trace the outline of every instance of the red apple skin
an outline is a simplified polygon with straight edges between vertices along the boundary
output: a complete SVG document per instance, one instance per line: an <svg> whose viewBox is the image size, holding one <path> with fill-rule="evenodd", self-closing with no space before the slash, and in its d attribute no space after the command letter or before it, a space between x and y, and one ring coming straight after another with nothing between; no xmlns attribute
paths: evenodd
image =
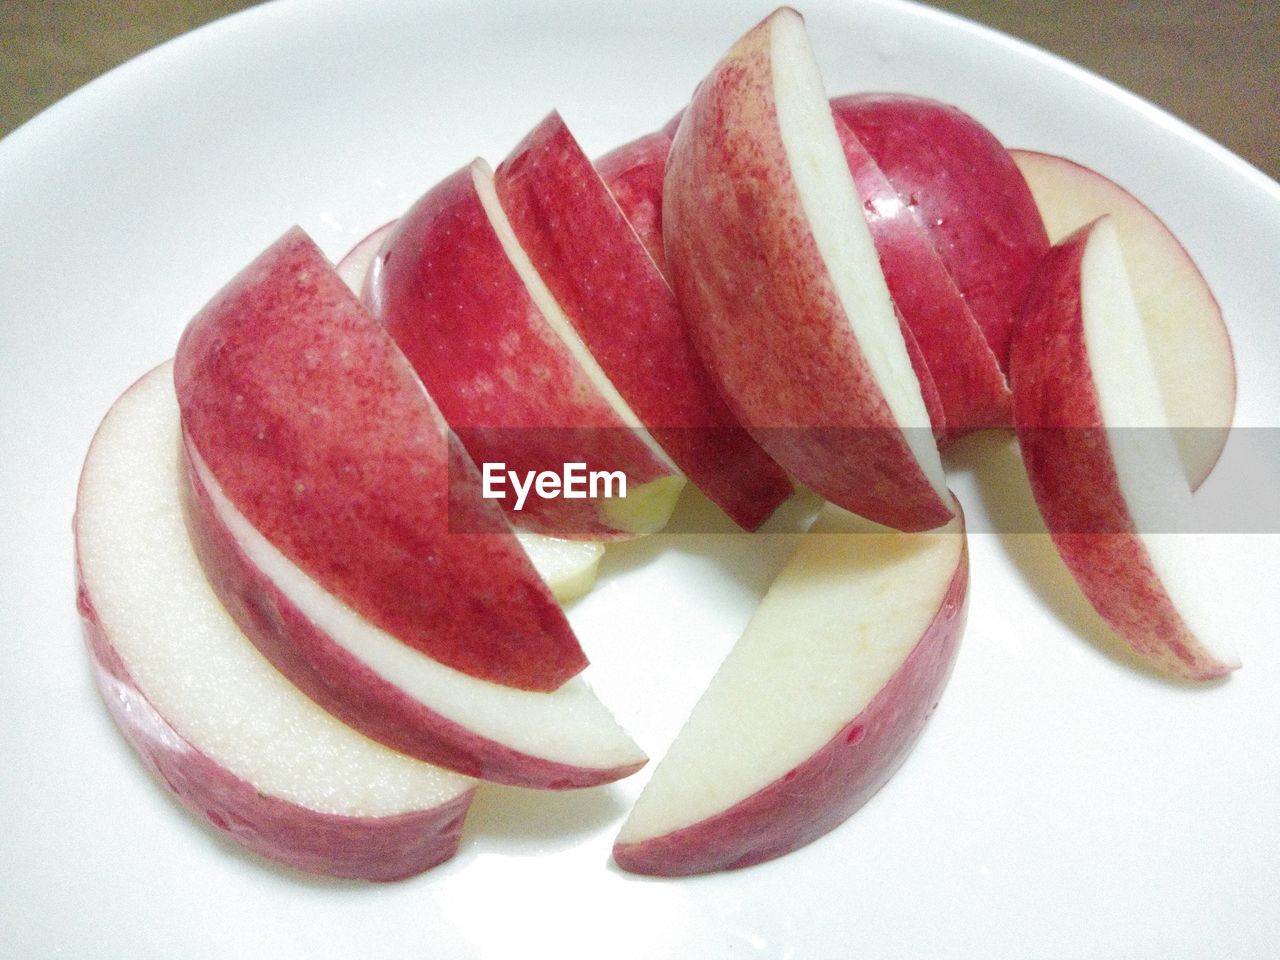
<svg viewBox="0 0 1280 960"><path fill-rule="evenodd" d="M662 235L662 189L667 155L675 131L665 128L623 145L596 160L596 169L664 277L668 275Z"/></svg>
<svg viewBox="0 0 1280 960"><path fill-rule="evenodd" d="M180 340L175 361L175 382L184 432L240 513L289 559L366 619L436 660L481 679L524 689L554 690L587 663L561 609L537 574L494 502L480 499L475 465L451 455L447 426L390 338L354 297L313 242L297 229L288 233L225 287L191 322Z"/></svg>
<svg viewBox="0 0 1280 960"><path fill-rule="evenodd" d="M951 518L950 508L927 479L896 422L858 344L811 233L787 161L776 117L766 21L738 42L698 88L677 130L667 162L663 215L665 249L675 289L694 343L738 420L750 430L765 450L798 480L838 506L898 530L917 531L936 528Z"/></svg>
<svg viewBox="0 0 1280 960"><path fill-rule="evenodd" d="M1087 598L1117 636L1154 668L1190 680L1209 680L1223 677L1233 669L1208 654L1181 618L1153 567L1120 489L1092 376L1085 342L1081 301L1081 266L1091 224L1074 233L1049 251L1028 293L1021 322L1012 345L1010 371L1017 436L1033 494L1058 551Z"/></svg>
<svg viewBox="0 0 1280 960"><path fill-rule="evenodd" d="M336 270L347 284L357 295L361 294L372 263L397 221L392 220L375 229L355 244L337 263Z"/></svg>
<svg viewBox="0 0 1280 960"><path fill-rule="evenodd" d="M1050 245L1030 191L1008 152L986 128L955 107L934 100L902 94L860 94L833 99L833 110L854 132L892 184L905 205L923 221L939 253L981 327L1002 370L1008 370L1009 343L1022 300L1039 263Z"/></svg>
<svg viewBox="0 0 1280 960"><path fill-rule="evenodd" d="M521 245L595 359L655 439L694 484L743 528L755 530L793 491L786 473L761 449L728 409L688 338L674 294L591 163L557 113L552 113L513 150L494 173L498 196Z"/></svg>
<svg viewBox="0 0 1280 960"><path fill-rule="evenodd" d="M719 815L666 835L630 844L615 844L612 855L619 868L635 873L668 876L681 876L747 867L787 854L825 835L862 807L901 766L937 705L954 663L968 610L968 553L966 547L935 617L899 669L860 714L848 722L820 749L779 779Z"/></svg>
<svg viewBox="0 0 1280 960"><path fill-rule="evenodd" d="M450 859L458 848L464 820L474 789L432 809L384 817L360 817L326 814L259 792L254 785L240 778L184 740L140 692L104 631L78 569L78 605L84 624L95 682L118 728L154 776L192 813L229 834L236 842L273 861L301 871L339 877L387 882L412 876Z"/></svg>
<svg viewBox="0 0 1280 960"><path fill-rule="evenodd" d="M1011 398L1007 383L992 349L914 210L904 204L874 159L837 113L837 128L891 294L927 366L945 414L945 440L952 440L975 429L1012 426Z"/></svg>
<svg viewBox="0 0 1280 960"><path fill-rule="evenodd" d="M410 756L481 779L524 787L555 789L592 786L626 777L644 764L602 769L571 766L526 754L478 734L441 715L377 675L316 626L245 554L224 525L218 522L207 491L187 458L184 507L192 542L214 588L235 621L277 669L319 705L367 737Z"/></svg>
<svg viewBox="0 0 1280 960"><path fill-rule="evenodd" d="M365 300L403 351L475 462L506 462L508 470L561 472L567 462L585 462L587 470L624 470L628 491L671 472L617 414L547 323L503 249L477 194L468 166L429 190L399 222L376 260L367 282ZM509 514L523 528L551 535L607 540L632 535L610 523L596 500L530 497L522 512Z"/></svg>

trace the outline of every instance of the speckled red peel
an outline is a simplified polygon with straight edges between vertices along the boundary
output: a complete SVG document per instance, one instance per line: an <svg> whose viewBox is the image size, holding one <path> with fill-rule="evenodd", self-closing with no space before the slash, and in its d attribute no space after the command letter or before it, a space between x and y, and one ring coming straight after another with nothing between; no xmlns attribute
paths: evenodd
<svg viewBox="0 0 1280 960"><path fill-rule="evenodd" d="M689 341L674 293L559 115L554 112L527 136L494 172L498 197L524 250L605 374L690 481L746 530L756 529L793 490L786 474L735 420Z"/></svg>

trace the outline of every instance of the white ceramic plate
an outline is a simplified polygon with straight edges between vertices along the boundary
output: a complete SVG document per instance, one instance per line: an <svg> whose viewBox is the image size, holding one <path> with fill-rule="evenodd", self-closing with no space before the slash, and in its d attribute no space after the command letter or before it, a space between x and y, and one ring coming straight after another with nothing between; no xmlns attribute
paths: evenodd
<svg viewBox="0 0 1280 960"><path fill-rule="evenodd" d="M1218 538L1222 614L1236 630L1245 668L1221 686L1195 690L1149 677L1113 655L1052 554L1014 537L974 536L972 618L953 681L920 745L896 778L846 826L796 854L747 871L672 882L632 878L609 865L610 840L641 780L569 796L486 790L475 805L462 851L452 863L408 882L381 886L307 879L246 855L185 814L147 775L116 733L90 684L74 608L70 519L76 475L95 424L119 391L171 352L186 319L246 261L297 221L334 256L477 152L497 161L538 118L556 106L593 153L661 125L730 43L768 10L764 3L402 2L363 4L317 0L256 8L162 47L83 89L0 143L0 494L0 759L0 806L9 818L0 835L0 955L29 958L457 957L776 958L893 957L1264 957L1280 942L1280 667L1274 627L1278 537ZM1180 123L1102 81L1028 47L942 14L895 2L810 1L805 9L830 92L897 88L942 97L978 115L1008 143L1067 154L1120 180L1162 214L1201 264L1220 297L1240 358L1240 424L1278 426L1280 187ZM700 537L612 552L596 594L573 610L601 694L656 757L767 585L786 547L760 539ZM953 479L976 524L989 503L961 469Z"/></svg>

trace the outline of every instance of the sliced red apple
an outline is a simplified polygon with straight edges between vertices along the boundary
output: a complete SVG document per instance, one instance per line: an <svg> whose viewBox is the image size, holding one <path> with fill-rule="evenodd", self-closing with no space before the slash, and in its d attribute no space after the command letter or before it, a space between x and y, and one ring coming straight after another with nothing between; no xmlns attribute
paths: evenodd
<svg viewBox="0 0 1280 960"><path fill-rule="evenodd" d="M779 575L643 791L617 838L613 856L620 867L640 874L681 875L747 866L787 853L830 831L863 805L901 765L937 703L954 661L965 618L968 580L967 552L961 517L939 532L910 534L870 532L871 525L828 505Z"/></svg>
<svg viewBox="0 0 1280 960"><path fill-rule="evenodd" d="M312 703L263 658L230 618L207 582L185 530L180 495L180 425L169 363L143 377L113 406L91 444L78 491L75 526L80 608L85 621L95 678L116 723L153 773L191 810L255 852L297 869L337 876L390 880L420 872L453 856L473 789L470 780L411 759L364 738Z"/></svg>
<svg viewBox="0 0 1280 960"><path fill-rule="evenodd" d="M598 159L595 166L622 211L664 276L668 276L662 233L662 189L668 152L679 120L679 115L674 121L660 130L618 147Z"/></svg>
<svg viewBox="0 0 1280 960"><path fill-rule="evenodd" d="M482 499L473 466L450 450L449 429L390 338L356 300L309 237L294 229L229 283L188 325L178 346L174 373L185 435L235 506L263 536L328 590L405 644L455 669L482 679L528 689L553 690L583 668L586 660L559 607L537 576L494 502Z"/></svg>
<svg viewBox="0 0 1280 960"><path fill-rule="evenodd" d="M1032 151L1010 151L1032 192L1052 242L1056 243L1098 217L1109 213L1116 228L1159 383L1169 424L1174 428L1180 455L1193 490L1199 487L1213 469L1226 442L1234 415L1236 391L1235 361L1230 338L1214 294L1188 253L1162 221L1133 195L1103 175L1061 157Z"/></svg>
<svg viewBox="0 0 1280 960"><path fill-rule="evenodd" d="M513 150L495 172L496 193L519 243L579 337L622 397L680 469L702 492L745 529L756 529L793 491L786 473L761 449L726 406L688 338L675 295L591 163L557 113L552 113Z"/></svg>
<svg viewBox="0 0 1280 960"><path fill-rule="evenodd" d="M501 464L522 476L544 472L563 473L566 463L582 463L586 472L619 471L625 474L627 497L570 499L531 496L519 512L511 496L502 501L522 527L537 532L602 540L653 532L664 526L685 481L597 365L522 250L495 196L491 170L478 160L433 188L400 220L374 264L367 284L367 301L414 367L475 461Z"/></svg>
<svg viewBox="0 0 1280 960"><path fill-rule="evenodd" d="M600 560L604 552L603 544L593 541L555 538L519 530L517 537L534 567L560 603L567 603L588 593L594 584ZM336 269L350 290L357 294L362 291L368 274L377 255L396 222L392 221L376 229L357 243L338 263Z"/></svg>
<svg viewBox="0 0 1280 960"><path fill-rule="evenodd" d="M976 429L1011 425L1011 400L1005 376L986 338L914 209L903 202L874 159L837 113L836 125L890 293L914 339L938 391L946 426L946 439L952 439Z"/></svg>
<svg viewBox="0 0 1280 960"><path fill-rule="evenodd" d="M1219 678L1239 666L1212 610L1216 597L1205 586L1206 571L1195 552L1196 536L1170 531L1190 517L1191 497L1174 438L1168 426L1157 379L1113 222L1106 216L1052 248L1029 292L1011 354L1011 378L1016 428L1033 493L1060 555L1091 603L1117 636L1155 668L1191 680Z"/></svg>
<svg viewBox="0 0 1280 960"><path fill-rule="evenodd" d="M954 106L911 95L876 93L841 97L831 101L835 113L848 124L895 188L903 205L918 215L982 329L1002 369L1007 370L1010 335L1026 289L1049 244L1032 195L1008 152L986 128Z"/></svg>
<svg viewBox="0 0 1280 960"><path fill-rule="evenodd" d="M734 413L773 458L804 483L835 504L897 529L918 530L940 526L952 517L942 469L921 392L799 15L784 7L741 39L700 85L677 130L668 159L663 214L665 248L673 281L695 345Z"/></svg>
<svg viewBox="0 0 1280 960"><path fill-rule="evenodd" d="M582 657L562 612L537 576L495 503L478 499L471 463L454 443L409 366L305 235L294 230L260 257L199 314L182 338L175 366L191 488L189 521L201 560L220 597L246 632L276 666L319 703L363 733L402 752L470 774L530 786L579 786L614 779L639 767L644 758L581 681L563 676L564 657L547 641L567 638ZM383 616L388 600L343 587L376 576L400 607Z"/></svg>

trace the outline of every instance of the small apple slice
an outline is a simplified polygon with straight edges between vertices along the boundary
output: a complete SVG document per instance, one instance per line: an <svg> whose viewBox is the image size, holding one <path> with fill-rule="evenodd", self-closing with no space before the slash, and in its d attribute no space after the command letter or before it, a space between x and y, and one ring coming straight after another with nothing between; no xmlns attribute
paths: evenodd
<svg viewBox="0 0 1280 960"><path fill-rule="evenodd" d="M728 409L688 338L675 295L589 160L557 112L550 114L511 153L495 171L494 181L498 199L519 243L581 340L622 397L688 479L744 529L755 530L793 491L786 473L761 449Z"/></svg>
<svg viewBox="0 0 1280 960"><path fill-rule="evenodd" d="M967 549L960 515L939 532L893 534L828 505L779 575L637 801L614 846L614 860L627 871L677 876L747 866L787 853L830 831L863 805L901 765L937 703L954 661L965 619L968 581Z"/></svg>
<svg viewBox="0 0 1280 960"><path fill-rule="evenodd" d="M550 537L518 530L517 538L538 573L560 603L565 604L588 593L594 584L604 548L601 543L587 540L572 540ZM356 244L337 264L337 272L352 291L358 295L363 289L366 278L377 255L397 221L393 221L376 229Z"/></svg>
<svg viewBox="0 0 1280 960"><path fill-rule="evenodd" d="M452 448L448 427L391 339L354 297L312 241L296 228L281 238L215 296L188 325L177 348L175 378L185 437L247 522L326 589L409 646L469 676L528 689L554 690L587 662L560 609L533 569L494 502L482 499L474 467Z"/></svg>
<svg viewBox="0 0 1280 960"><path fill-rule="evenodd" d="M389 880L415 874L453 856L474 785L469 779L415 761L359 735L310 701L265 660L234 623L208 584L185 529L180 494L180 425L169 363L143 377L112 407L90 446L77 497L75 528L79 596L96 682L118 726L149 768L194 813L254 852L297 869L343 877Z"/></svg>
<svg viewBox="0 0 1280 960"><path fill-rule="evenodd" d="M502 464L521 475L549 471L560 475L568 463L583 463L587 472L621 470L627 477L627 497L571 499L530 496L521 511L515 511L512 496L502 500L514 521L531 531L576 538L613 539L653 532L665 525L685 480L602 372L523 252L498 202L490 168L480 159L430 189L398 223L371 269L365 300L404 352L474 460Z"/></svg>
<svg viewBox="0 0 1280 960"><path fill-rule="evenodd" d="M1168 426L1158 383L1114 224L1104 216L1052 248L1030 289L1012 349L1010 371L1017 434L1034 496L1060 555L1088 599L1117 636L1155 668L1189 680L1220 678L1239 665L1212 609L1217 598L1195 553L1196 535L1168 532L1189 518L1192 499L1174 438Z"/></svg>
<svg viewBox="0 0 1280 960"><path fill-rule="evenodd" d="M1032 195L1007 150L985 127L956 107L930 99L902 94L875 93L841 97L831 101L836 114L847 123L895 188L902 202L919 216L982 329L1002 370L1007 370L1010 336L1024 295L1041 258L1048 251L1048 240Z"/></svg>
<svg viewBox="0 0 1280 960"><path fill-rule="evenodd" d="M738 42L698 88L677 129L667 163L663 215L664 239L669 268L695 345L736 416L774 459L802 482L835 504L896 529L919 530L943 526L952 514L930 420L842 148L800 15L783 7Z"/></svg>
<svg viewBox="0 0 1280 960"><path fill-rule="evenodd" d="M1212 291L1187 251L1157 216L1129 192L1101 174L1061 157L1033 151L1010 151L1031 190L1052 242L1056 243L1101 215L1112 215L1156 371L1169 424L1173 427L1190 486L1196 490L1210 473L1224 448L1234 415L1236 392L1235 362L1230 337Z"/></svg>
<svg viewBox="0 0 1280 960"><path fill-rule="evenodd" d="M680 119L678 115L661 129L616 148L598 159L594 166L664 277L669 277L663 243L662 228L662 192L667 156Z"/></svg>

